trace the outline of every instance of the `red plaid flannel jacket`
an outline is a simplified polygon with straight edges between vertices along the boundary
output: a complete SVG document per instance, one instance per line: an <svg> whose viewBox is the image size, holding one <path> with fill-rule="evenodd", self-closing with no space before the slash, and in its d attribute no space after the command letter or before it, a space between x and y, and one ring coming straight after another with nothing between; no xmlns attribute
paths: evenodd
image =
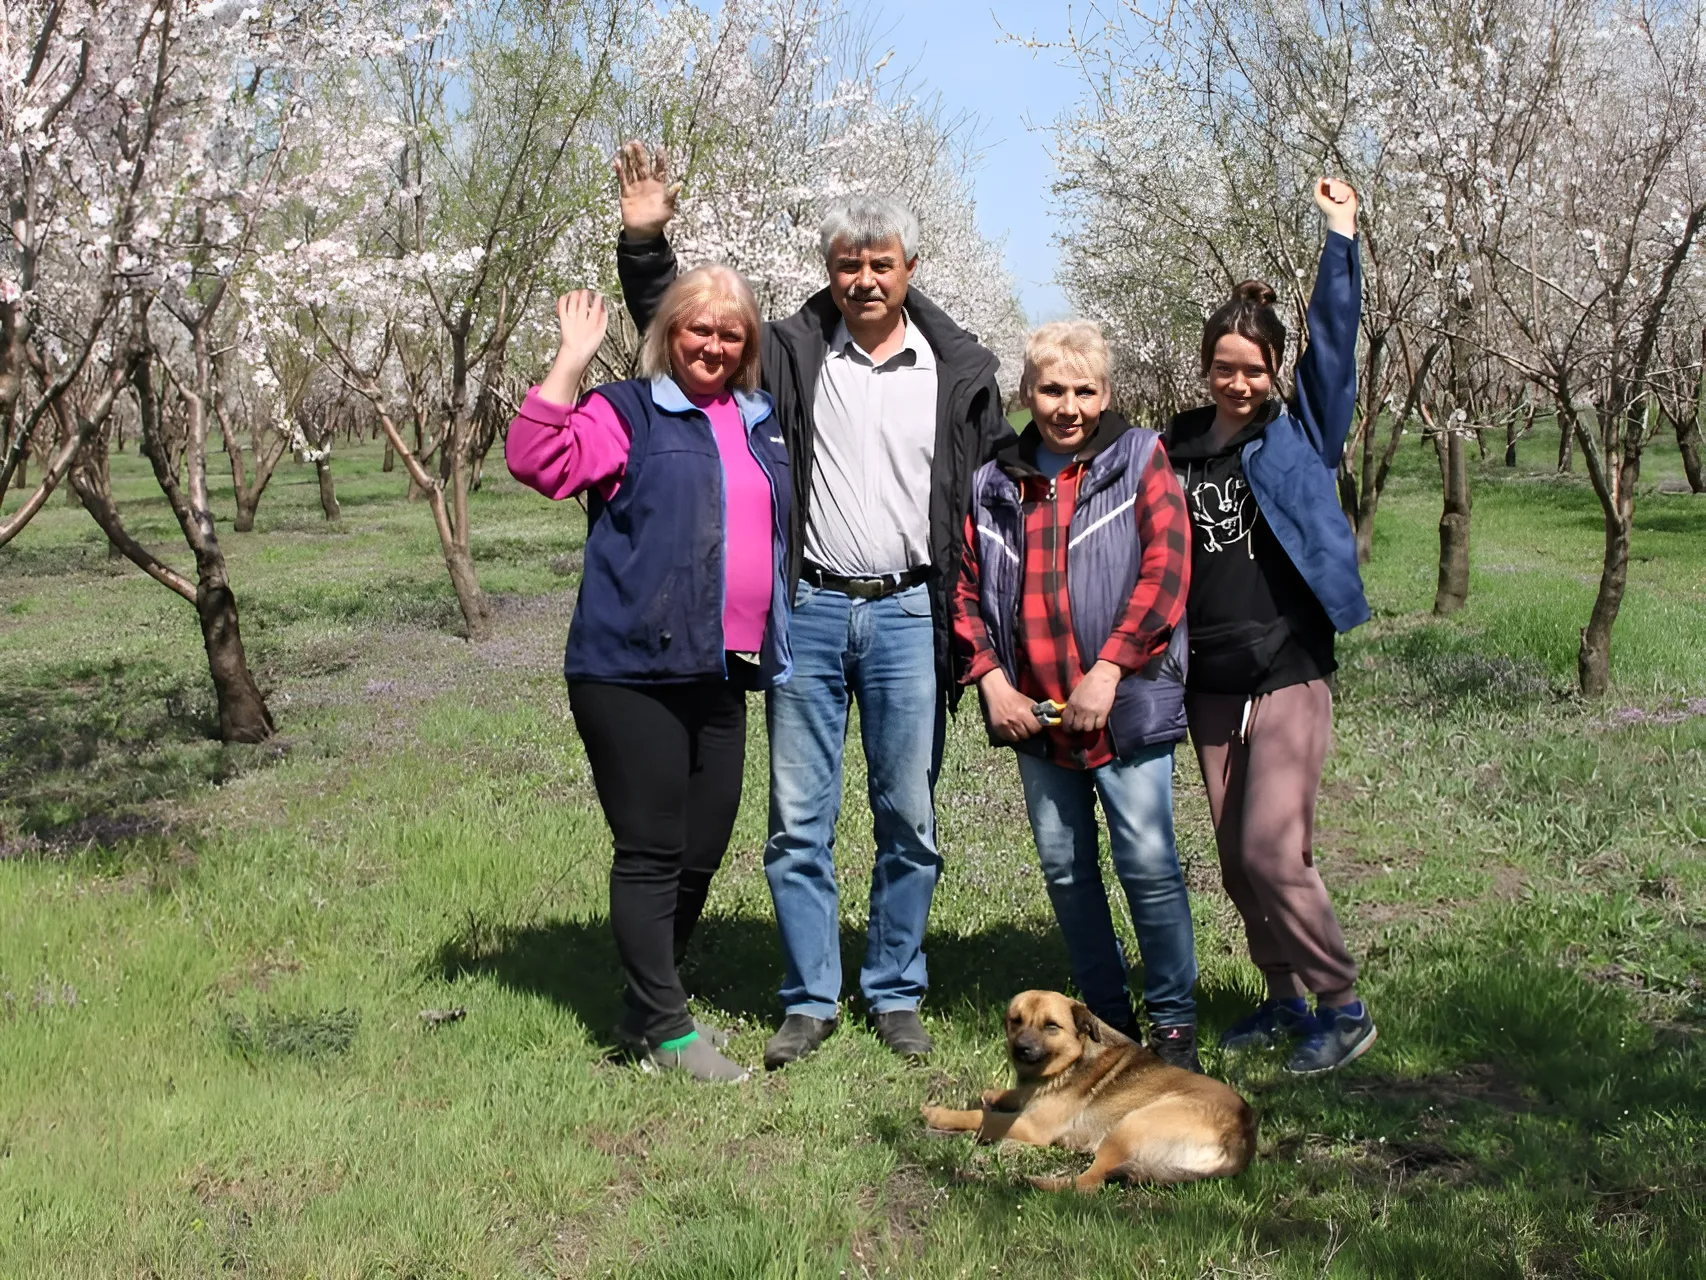
<svg viewBox="0 0 1706 1280"><path fill-rule="evenodd" d="M1025 476L1021 483L1025 514L1025 565L1016 639L1016 687L1029 698L1065 703L1088 667L1100 658L1114 663L1130 674L1162 659L1175 627L1183 620L1190 573L1190 522L1184 496L1163 447L1158 444L1141 480L1134 509L1142 551L1138 582L1124 612L1100 652L1085 662L1076 648L1067 589L1067 544L1083 463L1071 462L1052 484L1039 475ZM972 684L998 665L981 616L975 522L968 517L962 570L955 591L953 632L964 662L962 683ZM1049 758L1055 763L1088 769L1111 763L1113 756L1107 732L1071 733L1057 726L1044 730Z"/></svg>

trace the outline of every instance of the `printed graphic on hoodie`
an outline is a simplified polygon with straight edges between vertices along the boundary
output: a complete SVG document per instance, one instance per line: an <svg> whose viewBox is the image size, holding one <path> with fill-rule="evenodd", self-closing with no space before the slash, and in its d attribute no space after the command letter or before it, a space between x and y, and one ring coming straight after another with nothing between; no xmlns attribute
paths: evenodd
<svg viewBox="0 0 1706 1280"><path fill-rule="evenodd" d="M1187 482L1186 493L1193 524L1205 538L1200 549L1214 555L1242 544L1248 557L1255 558L1251 535L1259 516L1257 504L1239 468L1219 481L1204 479L1193 484Z"/></svg>

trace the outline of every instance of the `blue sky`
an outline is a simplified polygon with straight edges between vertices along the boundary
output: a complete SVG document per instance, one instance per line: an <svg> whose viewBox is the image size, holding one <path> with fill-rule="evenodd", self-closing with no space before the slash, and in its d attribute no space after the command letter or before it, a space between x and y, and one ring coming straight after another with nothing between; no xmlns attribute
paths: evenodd
<svg viewBox="0 0 1706 1280"><path fill-rule="evenodd" d="M976 176L979 223L987 235L1005 236L1007 265L1017 281L1025 309L1033 323L1065 315L1068 305L1053 281L1057 259L1049 186L1054 174L1048 135L1027 126L1046 128L1078 99L1081 82L1075 70L1059 67L1050 52L1035 53L1002 41L1001 28L1019 36L1058 39L1066 32L1067 5L1013 0L867 0L873 26L880 35L877 52L892 46L897 64L916 68L915 80L924 88L940 92L948 112L972 111L981 119L984 161Z"/></svg>

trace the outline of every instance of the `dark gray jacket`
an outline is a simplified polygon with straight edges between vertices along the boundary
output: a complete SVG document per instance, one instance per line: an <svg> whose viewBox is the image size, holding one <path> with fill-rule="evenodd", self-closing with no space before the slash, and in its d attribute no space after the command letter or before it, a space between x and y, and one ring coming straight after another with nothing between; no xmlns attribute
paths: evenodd
<svg viewBox="0 0 1706 1280"><path fill-rule="evenodd" d="M932 470L929 543L934 574L930 582L938 686L951 708L962 692L953 677L950 647L952 595L962 556L965 515L970 505L973 473L1014 435L1004 416L996 380L997 358L919 291L908 291L906 309L930 345L938 366L937 430ZM818 379L840 316L827 288L811 296L792 317L764 324L761 339L762 388L769 394L790 455L793 491L788 581L799 577L809 510L816 437L813 410ZM623 235L618 243L617 264L626 304L638 328L644 332L678 267L667 238L636 242Z"/></svg>
<svg viewBox="0 0 1706 1280"><path fill-rule="evenodd" d="M1116 414L1107 413L1090 449L1080 456L1084 464L1068 531L1067 591L1077 652L1094 657L1107 641L1137 587L1143 550L1131 514L1141 481L1160 439L1155 432L1132 426ZM1016 624L1024 584L1026 525L1021 478L1038 474L1016 443L976 472L972 511L977 537L979 610L997 658L1011 683L1018 686ZM1186 731L1183 697L1189 647L1183 619L1174 629L1164 656L1145 671L1128 674L1118 685L1107 726L1114 758L1122 760L1140 748L1182 740ZM991 734L991 742L1038 755L1046 749L1038 738L1011 745Z"/></svg>

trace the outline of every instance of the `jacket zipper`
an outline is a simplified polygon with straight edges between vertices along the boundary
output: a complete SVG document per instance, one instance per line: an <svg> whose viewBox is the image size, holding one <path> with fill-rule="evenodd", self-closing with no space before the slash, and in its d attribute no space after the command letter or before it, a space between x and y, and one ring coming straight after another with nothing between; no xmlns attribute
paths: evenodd
<svg viewBox="0 0 1706 1280"><path fill-rule="evenodd" d="M769 645L774 653L776 647L772 640L776 634L774 615L779 593L783 598L783 607L792 610L792 592L787 589L784 561L785 544L778 540L776 515L777 489L775 478L752 443L751 434L766 420L774 416L773 412L749 425L745 433L748 450L764 476L770 489L772 504L772 553L773 563L771 608L767 614L765 632L760 645ZM759 667L762 673L763 655L761 647ZM778 593L778 581L783 587Z"/></svg>

